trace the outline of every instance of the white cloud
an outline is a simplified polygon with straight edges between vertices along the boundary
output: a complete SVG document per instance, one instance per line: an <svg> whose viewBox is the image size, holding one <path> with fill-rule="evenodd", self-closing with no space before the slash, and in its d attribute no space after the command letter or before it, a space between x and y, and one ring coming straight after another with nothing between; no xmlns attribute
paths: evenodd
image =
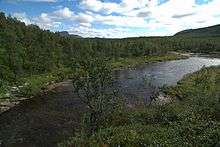
<svg viewBox="0 0 220 147"><path fill-rule="evenodd" d="M57 2L59 0L9 0L7 1L14 2Z"/></svg>
<svg viewBox="0 0 220 147"><path fill-rule="evenodd" d="M129 32L129 29L121 28L113 28L103 29L99 29L83 26L79 26L77 27L73 27L69 28L68 32L71 34L74 34L79 35L83 37L92 37L109 38L121 38L125 37L129 35L127 32L128 30Z"/></svg>
<svg viewBox="0 0 220 147"><path fill-rule="evenodd" d="M58 1L59 0L4 0L10 3L14 3L23 2L31 2L36 3L40 2L45 3L43 2L48 3L54 3Z"/></svg>
<svg viewBox="0 0 220 147"><path fill-rule="evenodd" d="M81 2L81 6L86 8L90 10L96 11L100 11L103 7L103 3L101 1L97 0L84 0Z"/></svg>
<svg viewBox="0 0 220 147"><path fill-rule="evenodd" d="M94 21L94 18L90 15L89 11L87 15L87 13L80 13L76 14L68 8L66 7L53 11L55 12L47 13L43 13L39 16L34 19L37 25L41 26L40 27L45 29L45 28L49 29L51 28L58 27L60 26L62 21L69 21L73 23L74 24L81 24L79 25L90 27L92 22Z"/></svg>
<svg viewBox="0 0 220 147"><path fill-rule="evenodd" d="M132 29L128 28L117 27L104 29L100 29L84 26L73 26L75 27L70 27L67 31L71 34L79 35L83 37L92 37L109 38L125 38L129 37L146 36L155 36L166 35L165 32L157 32L154 30L150 31L138 32L134 32Z"/></svg>
<svg viewBox="0 0 220 147"><path fill-rule="evenodd" d="M53 20L53 19L50 15L46 13L42 13L40 16L33 19L34 23L41 27L41 28L46 29L51 29L59 27L60 24L61 26L61 22Z"/></svg>
<svg viewBox="0 0 220 147"><path fill-rule="evenodd" d="M28 25L32 23L31 20L30 20L25 12L21 12L23 13L13 13L12 16L23 22Z"/></svg>
<svg viewBox="0 0 220 147"><path fill-rule="evenodd" d="M43 22L48 23L52 22L52 20L48 14L46 13L42 13L38 19L39 20Z"/></svg>
<svg viewBox="0 0 220 147"><path fill-rule="evenodd" d="M139 12L139 13L135 15L138 17L149 17L151 14L151 12L145 11L141 12Z"/></svg>
<svg viewBox="0 0 220 147"><path fill-rule="evenodd" d="M186 29L203 27L218 24L220 23L220 19L215 16L220 16L219 5L220 7L220 0L214 0L206 4L202 5L196 4L195 0L169 0L165 3L159 5L157 0L123 0L119 3L113 2L104 2L100 0L82 0L79 6L81 11L74 11L69 8L65 7L60 7L53 12L47 13L43 13L39 16L31 19L24 13L18 13L13 15L28 24L33 23L37 24L42 28L46 28L48 29L61 26L63 21L68 21L70 27L68 30L72 33L76 33L85 37L119 37L117 38L126 37L142 36L146 35L148 36L163 35L172 35L179 31ZM144 31L135 32L136 29L140 29ZM113 15L114 12L118 15ZM102 25L104 28L102 29Z"/></svg>
<svg viewBox="0 0 220 147"><path fill-rule="evenodd" d="M79 13L79 14L74 16L73 19L74 20L78 22L79 23L90 23L94 21L93 15L92 17L91 15L84 13Z"/></svg>
<svg viewBox="0 0 220 147"><path fill-rule="evenodd" d="M74 13L68 8L66 7L59 9L54 12L53 12L55 16L56 16L63 19L67 19L72 17Z"/></svg>
<svg viewBox="0 0 220 147"><path fill-rule="evenodd" d="M150 12L152 13L152 17L155 19L155 23L157 21L159 25L164 27L168 30L167 34L172 35L175 33L184 29L196 28L208 26L213 25L220 23L220 20L214 18L214 14L220 14L220 12L218 9L220 2L219 0L214 0L211 2L205 5L198 5L192 0L186 0L182 1L176 0L170 0L170 1L162 5L150 8ZM154 22L147 24L153 27L155 27L156 26ZM183 16L178 18L173 16ZM202 22L204 23L198 23L198 21ZM170 24L171 25L166 25L166 24Z"/></svg>
<svg viewBox="0 0 220 147"><path fill-rule="evenodd" d="M107 16L99 15L95 15L95 21L99 22L106 25L116 26L117 28L117 26L124 27L136 27L134 28L141 27L147 27L148 23L144 20L144 18L137 17L123 16L111 16L113 15Z"/></svg>
<svg viewBox="0 0 220 147"><path fill-rule="evenodd" d="M28 15L24 12L20 13L13 13L12 16L23 22L27 25L34 24L39 26L40 28L45 29L51 29L58 28L61 24L61 22L53 20L51 16L46 13L42 13L40 16L32 18L28 17Z"/></svg>
<svg viewBox="0 0 220 147"><path fill-rule="evenodd" d="M80 4L83 9L85 9L97 12L101 11L107 14L110 14L114 12L117 13L123 13L131 11L135 9L139 9L148 6L152 6L157 5L158 1L156 0L150 0L152 1L146 0L123 0L119 3L109 2L103 2L100 0L82 0Z"/></svg>

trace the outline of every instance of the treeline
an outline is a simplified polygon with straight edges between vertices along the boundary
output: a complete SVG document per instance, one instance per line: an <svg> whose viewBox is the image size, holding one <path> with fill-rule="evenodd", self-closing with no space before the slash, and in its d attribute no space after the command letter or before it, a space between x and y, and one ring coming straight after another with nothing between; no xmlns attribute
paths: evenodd
<svg viewBox="0 0 220 147"><path fill-rule="evenodd" d="M63 37L58 33L42 30L37 25L28 25L28 26L14 18L10 17L6 17L4 13L0 13L0 79L11 81L16 81L16 78L21 76L38 74L50 72L57 69L68 67L74 67L73 63L76 63L78 58L87 58L87 56L101 56L113 59L128 57L152 55L159 55L167 53L169 51L174 51L179 50L199 52L212 52L220 50L220 38L195 38L173 37L142 37L138 38L116 39L86 38Z"/></svg>

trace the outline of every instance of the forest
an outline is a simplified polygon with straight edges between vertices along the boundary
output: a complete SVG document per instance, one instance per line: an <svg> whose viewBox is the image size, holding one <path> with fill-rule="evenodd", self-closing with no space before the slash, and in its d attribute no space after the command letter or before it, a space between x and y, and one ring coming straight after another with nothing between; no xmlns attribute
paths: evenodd
<svg viewBox="0 0 220 147"><path fill-rule="evenodd" d="M220 48L219 37L191 37L178 36L164 37L143 37L135 38L115 39L93 38L85 38L63 37L57 33L52 32L40 29L38 26L32 25L27 26L23 23L11 17L7 17L1 11L0 16L0 75L2 81L15 82L20 77L31 75L35 75L47 73L65 68L73 68L73 63L77 61L77 57L86 57L87 55L102 56L111 59L115 59L127 57L133 57L157 55L165 54L170 51L199 52L204 53L217 52Z"/></svg>

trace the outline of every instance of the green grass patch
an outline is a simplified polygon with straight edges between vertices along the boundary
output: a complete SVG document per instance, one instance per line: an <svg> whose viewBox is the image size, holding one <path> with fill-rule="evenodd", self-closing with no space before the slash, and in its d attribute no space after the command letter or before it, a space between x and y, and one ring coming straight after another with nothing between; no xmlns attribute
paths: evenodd
<svg viewBox="0 0 220 147"><path fill-rule="evenodd" d="M134 67L138 65L140 65L146 63L158 62L174 60L182 59L186 59L188 57L184 56L181 56L183 55L168 53L170 54L160 55L148 56L134 57L124 58L120 58L112 60L112 65L113 69L117 70L122 69L124 69Z"/></svg>
<svg viewBox="0 0 220 147"><path fill-rule="evenodd" d="M34 75L22 78L19 79L19 86L20 84L19 92L22 96L26 96L28 97L33 96L39 93L42 89L46 88L49 84L59 82L64 80L70 78L72 73L70 69L60 69L55 71L54 71L50 73L38 75Z"/></svg>
<svg viewBox="0 0 220 147"><path fill-rule="evenodd" d="M8 82L1 80L0 81L0 101L5 99L6 98L11 97L10 87Z"/></svg>
<svg viewBox="0 0 220 147"><path fill-rule="evenodd" d="M11 99L19 97L29 97L37 95L40 92L48 86L49 84L58 82L68 79L72 76L72 72L71 69L65 68L64 68L48 73L36 75L30 75L18 78L17 82L13 84L9 84L9 83L4 81L0 81L0 99L4 100L5 99Z"/></svg>

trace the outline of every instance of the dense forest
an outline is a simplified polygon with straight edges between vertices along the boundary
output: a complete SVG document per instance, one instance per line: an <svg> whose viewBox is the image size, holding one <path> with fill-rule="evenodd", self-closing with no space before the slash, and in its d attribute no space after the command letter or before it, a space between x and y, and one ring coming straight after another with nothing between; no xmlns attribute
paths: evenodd
<svg viewBox="0 0 220 147"><path fill-rule="evenodd" d="M143 37L137 38L115 39L91 38L82 38L71 36L65 36L41 29L37 26L33 25L28 25L28 26L12 17L6 17L4 13L0 13L0 78L13 83L18 77L46 73L62 68L69 67L73 67L72 63L77 62L78 57L84 58L88 55L98 56L100 55L112 59L116 59L120 57L134 57L148 55L158 55L166 53L169 51L174 51L178 50L192 52L214 52L220 50L220 45L219 38L214 37L204 38L196 37L192 38L183 36L179 37Z"/></svg>

